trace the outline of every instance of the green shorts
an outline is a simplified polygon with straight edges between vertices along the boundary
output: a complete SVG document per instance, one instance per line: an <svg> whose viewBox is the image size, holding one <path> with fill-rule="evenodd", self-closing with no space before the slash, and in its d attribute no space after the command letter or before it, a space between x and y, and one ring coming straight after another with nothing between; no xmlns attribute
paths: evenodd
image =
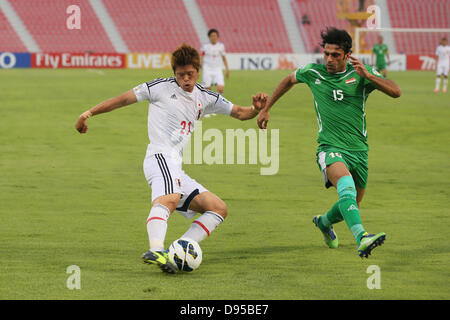
<svg viewBox="0 0 450 320"><path fill-rule="evenodd" d="M316 160L320 170L321 170L326 188L328 188L333 185L328 179L326 173L326 167L336 162L343 162L351 174L356 186L365 189L367 184L368 174L368 151L349 151L330 146L319 146L316 156Z"/></svg>
<svg viewBox="0 0 450 320"><path fill-rule="evenodd" d="M375 67L378 72L380 72L386 69L387 64L385 63L383 64L376 64L376 67Z"/></svg>

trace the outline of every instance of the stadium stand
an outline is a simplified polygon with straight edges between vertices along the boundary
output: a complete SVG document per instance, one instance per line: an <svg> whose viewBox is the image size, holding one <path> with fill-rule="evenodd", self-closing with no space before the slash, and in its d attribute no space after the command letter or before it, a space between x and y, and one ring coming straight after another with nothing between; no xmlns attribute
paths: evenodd
<svg viewBox="0 0 450 320"><path fill-rule="evenodd" d="M125 1L121 0L109 0L103 2L126 44L131 52L171 52L184 42L199 48L200 43L185 7L182 1L178 0L154 0L150 2L145 0L133 0L132 5Z"/></svg>
<svg viewBox="0 0 450 320"><path fill-rule="evenodd" d="M221 35L221 41L225 43L227 52L240 53L293 53L277 0L196 0L207 28L217 28ZM98 0L103 4L127 46L130 52L170 52L184 41L199 48L201 44L182 0ZM82 21L82 30L70 30L66 28L66 8L75 2L72 0L7 0L16 12L42 52L115 52L115 48L105 31L102 24L92 8L89 0L76 0L81 9ZM290 0L304 44L307 53L320 52L320 30L330 25L349 30L349 21L338 19L334 0ZM449 0L386 0L393 28L448 28L450 12ZM411 54L433 54L443 34L417 33L393 33L397 52ZM0 51L28 51L18 36L3 12L0 9ZM376 41L376 33L367 33L363 43L367 53Z"/></svg>
<svg viewBox="0 0 450 320"><path fill-rule="evenodd" d="M431 1L423 0L410 0L406 1L398 0L388 0L388 4L392 27L395 28L449 28L450 4L448 0L435 0ZM426 33L394 33L394 37L396 44L398 53L417 54L434 54L435 50L441 39L442 35Z"/></svg>
<svg viewBox="0 0 450 320"><path fill-rule="evenodd" d="M42 51L51 52L62 52L66 51L71 52L114 52L114 49L100 22L94 12L88 0L77 0L76 2L81 10L82 25L80 30L69 30L66 26L66 21L69 15L65 14L68 6L72 5L75 2L71 0L41 0L37 1L23 0L15 0L10 3L25 25Z"/></svg>
<svg viewBox="0 0 450 320"><path fill-rule="evenodd" d="M0 51L26 52L27 50L20 38L19 38L1 10L0 11Z"/></svg>
<svg viewBox="0 0 450 320"><path fill-rule="evenodd" d="M208 0L197 0L198 5L208 28L214 28L219 29L221 40L226 46L227 52L280 53L292 53L292 49L288 37L282 18L278 4L276 0L218 0L214 1Z"/></svg>
<svg viewBox="0 0 450 320"><path fill-rule="evenodd" d="M340 29L345 29L351 33L350 28L350 24L347 20L337 19L335 2L328 0L293 0L291 3L293 11L297 20L297 24L305 44L305 48L308 53L316 53L320 51L320 46L321 40L319 31L324 29L328 26L334 26ZM377 34L366 34L364 45L368 51L376 42ZM351 9L356 10L356 3L355 1L355 6Z"/></svg>

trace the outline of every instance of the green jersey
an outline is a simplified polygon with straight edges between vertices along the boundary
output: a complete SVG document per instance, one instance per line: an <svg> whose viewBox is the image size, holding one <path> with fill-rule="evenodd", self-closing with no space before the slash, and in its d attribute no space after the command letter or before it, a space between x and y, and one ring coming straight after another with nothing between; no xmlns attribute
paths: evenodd
<svg viewBox="0 0 450 320"><path fill-rule="evenodd" d="M368 95L376 88L374 84L368 80L359 76L355 71L352 65L348 62L346 71L332 74L328 72L324 64L316 64L312 63L298 69L295 73L297 81L308 85L313 95L315 109L318 121L318 140L319 146L332 146L344 149L350 151L368 151L365 106ZM375 69L365 64L366 69L371 73L377 76L382 77Z"/></svg>
<svg viewBox="0 0 450 320"><path fill-rule="evenodd" d="M376 57L376 65L379 66L384 66L385 68L386 64L385 56L388 52L388 48L386 44L375 44L372 50Z"/></svg>

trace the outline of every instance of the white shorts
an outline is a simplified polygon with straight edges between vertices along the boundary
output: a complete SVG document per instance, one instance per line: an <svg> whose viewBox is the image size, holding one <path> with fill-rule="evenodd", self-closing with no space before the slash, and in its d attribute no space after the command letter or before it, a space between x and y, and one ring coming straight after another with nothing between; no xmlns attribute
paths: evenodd
<svg viewBox="0 0 450 320"><path fill-rule="evenodd" d="M181 193L181 198L176 210L187 218L191 218L198 213L188 209L189 206L194 197L199 194L208 190L196 181L188 176L177 162L171 159L170 156L159 153L148 156L144 159L143 166L145 176L152 190L152 202L160 196L176 193Z"/></svg>
<svg viewBox="0 0 450 320"><path fill-rule="evenodd" d="M203 69L202 80L202 85L207 88L208 88L214 85L215 86L224 86L224 78L223 73L221 69L213 70Z"/></svg>
<svg viewBox="0 0 450 320"><path fill-rule="evenodd" d="M437 70L437 74L438 76L443 75L448 76L449 69L449 65L439 65L438 63Z"/></svg>

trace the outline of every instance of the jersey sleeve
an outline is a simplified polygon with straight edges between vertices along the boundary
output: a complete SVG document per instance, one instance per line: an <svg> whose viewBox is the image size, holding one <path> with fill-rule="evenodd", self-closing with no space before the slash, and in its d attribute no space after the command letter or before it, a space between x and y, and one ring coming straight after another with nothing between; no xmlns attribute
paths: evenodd
<svg viewBox="0 0 450 320"><path fill-rule="evenodd" d="M226 53L225 46L222 42L221 49L221 51L220 52L222 56L225 56Z"/></svg>
<svg viewBox="0 0 450 320"><path fill-rule="evenodd" d="M148 88L147 83L143 83L133 88L133 90L136 96L138 102L145 100L151 100L150 95L149 89Z"/></svg>
<svg viewBox="0 0 450 320"><path fill-rule="evenodd" d="M376 89L376 86L369 80L368 79L364 79L364 88L366 89L367 93L369 93ZM378 77L383 78L385 78L375 69L377 68L367 65L365 65L366 69L372 74Z"/></svg>
<svg viewBox="0 0 450 320"><path fill-rule="evenodd" d="M307 72L312 66L312 64L308 64L308 65L301 67L298 68L295 72L295 76L298 82L301 83L308 83L309 77L309 76Z"/></svg>
<svg viewBox="0 0 450 320"><path fill-rule="evenodd" d="M144 83L134 88L133 89L134 92L136 96L138 102L145 100L147 100L151 102L155 102L159 100L160 92L162 89L163 91L166 81L162 78L158 78L154 80L149 82Z"/></svg>
<svg viewBox="0 0 450 320"><path fill-rule="evenodd" d="M208 103L205 108L204 113L204 115L209 114L219 114L230 115L234 104L229 101L225 98L219 94L215 93L217 94L215 96L208 94Z"/></svg>

